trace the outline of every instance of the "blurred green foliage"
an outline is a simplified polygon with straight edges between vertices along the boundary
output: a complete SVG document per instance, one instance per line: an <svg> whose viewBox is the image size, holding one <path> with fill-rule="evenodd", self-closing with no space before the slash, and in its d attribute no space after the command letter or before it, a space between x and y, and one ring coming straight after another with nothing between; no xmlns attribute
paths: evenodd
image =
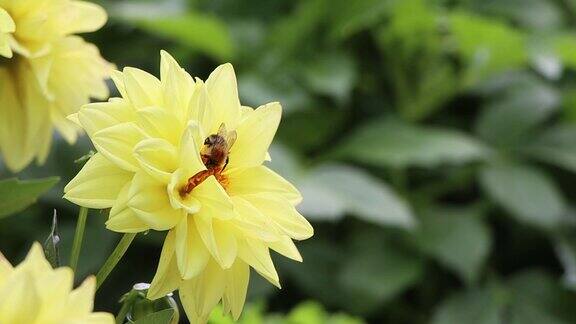
<svg viewBox="0 0 576 324"><path fill-rule="evenodd" d="M107 27L90 37L117 66L135 66L158 74L159 49L167 49L194 75L203 78L218 64L229 60L236 67L243 104L254 106L277 100L283 104L284 116L272 151L272 167L298 185L305 198L300 210L315 224L315 238L300 244L305 263L300 264L277 258L284 289L279 292L256 276L252 277L249 300L265 300L271 313L287 313L303 300L312 299L323 305L307 304L271 323L357 323L353 320L330 321L322 309L352 314L372 323L490 324L495 323L573 323L576 316L576 191L573 185L576 180L576 0L278 0L264 1L204 0L100 1L112 16ZM12 261L21 258L33 240L43 241L49 233L53 207L59 211L63 262L69 253L77 208L61 199L63 185L81 168L72 162L92 149L86 138L71 148L58 139L46 167L31 167L18 177L26 179L57 175L63 180L37 204L16 216L0 219L0 248ZM98 295L97 308L118 311L117 297L130 290L134 283L151 281L164 233L151 233L140 236ZM104 229L105 212L91 210L78 277L96 272L120 236ZM248 308L242 323L261 323L248 320L264 311ZM230 322L214 317L213 324Z"/></svg>

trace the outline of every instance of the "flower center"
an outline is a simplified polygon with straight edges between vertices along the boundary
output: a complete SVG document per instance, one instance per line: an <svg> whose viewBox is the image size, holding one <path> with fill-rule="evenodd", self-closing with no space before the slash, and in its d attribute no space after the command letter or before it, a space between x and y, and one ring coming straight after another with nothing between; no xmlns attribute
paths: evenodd
<svg viewBox="0 0 576 324"><path fill-rule="evenodd" d="M190 178L189 178L187 182L179 191L181 197L183 197L190 193L194 188L211 176L214 176L225 189L228 183L228 180L224 174L222 174L229 162L229 152L236 139L236 131L227 131L224 123L222 123L217 134L213 134L209 136L204 140L204 144L200 153L202 161L207 169L199 172Z"/></svg>

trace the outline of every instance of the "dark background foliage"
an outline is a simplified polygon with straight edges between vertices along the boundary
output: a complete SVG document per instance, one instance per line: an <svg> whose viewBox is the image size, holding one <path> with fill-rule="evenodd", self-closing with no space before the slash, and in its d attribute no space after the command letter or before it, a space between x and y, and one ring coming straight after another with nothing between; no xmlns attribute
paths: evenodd
<svg viewBox="0 0 576 324"><path fill-rule="evenodd" d="M300 245L305 262L300 264L276 258L284 289L280 291L253 275L249 294L251 302L264 301L269 311L285 313L304 300L315 300L331 312L347 312L373 323L422 323L445 324L470 323L576 323L576 215L574 211L576 159L576 1L572 0L251 0L143 1L101 1L111 16L106 28L86 37L97 44L105 57L119 67L134 66L158 74L160 48L170 51L192 75L204 78L221 62L233 62L238 76L242 103L253 106L279 100L284 106L284 117L272 151L272 167L297 184L306 198L299 209L314 223L316 235ZM69 254L78 208L61 199L63 186L82 166L73 162L92 147L85 137L73 148L57 139L46 166L28 168L20 178L59 175L63 180L34 206L14 216L0 219L0 248L10 260L19 261L34 240L44 241L50 229L52 208L59 213L64 263ZM118 311L118 298L135 283L152 280L164 233L150 233L140 236L97 296L97 309ZM105 211L90 211L79 277L96 272L120 236L104 230Z"/></svg>

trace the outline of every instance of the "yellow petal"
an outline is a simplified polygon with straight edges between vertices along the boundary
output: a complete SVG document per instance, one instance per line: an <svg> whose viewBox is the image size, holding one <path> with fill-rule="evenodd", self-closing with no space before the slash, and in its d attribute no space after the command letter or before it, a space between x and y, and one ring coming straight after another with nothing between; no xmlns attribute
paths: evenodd
<svg viewBox="0 0 576 324"><path fill-rule="evenodd" d="M220 300L224 292L226 280L225 275L225 271L221 269L217 263L211 260L206 267L202 274L190 280L185 280L180 287L179 294L186 313L191 322L200 324L205 322L210 313Z"/></svg>
<svg viewBox="0 0 576 324"><path fill-rule="evenodd" d="M229 270L226 271L226 286L223 301L226 305L225 308L229 308L235 321L239 320L246 298L250 274L250 268L246 263L238 259Z"/></svg>
<svg viewBox="0 0 576 324"><path fill-rule="evenodd" d="M201 211L193 216L198 232L207 249L222 268L227 269L232 265L237 255L237 242L233 232L225 223L204 214L201 209Z"/></svg>
<svg viewBox="0 0 576 324"><path fill-rule="evenodd" d="M297 248L290 237L284 235L278 240L273 242L269 242L268 245L270 248L284 256L296 261L301 262L303 261L302 257Z"/></svg>
<svg viewBox="0 0 576 324"><path fill-rule="evenodd" d="M201 159L199 149L202 142L202 133L197 123L191 121L188 125L181 138L180 161L180 166L188 173L192 176L198 172L206 169L206 168Z"/></svg>
<svg viewBox="0 0 576 324"><path fill-rule="evenodd" d="M185 195L180 194L182 188L187 185L189 178L194 174L186 172L184 169L177 169L172 175L168 188L169 201L174 209L183 209L186 213L191 214L197 213L201 208L201 204L199 200L189 194Z"/></svg>
<svg viewBox="0 0 576 324"><path fill-rule="evenodd" d="M161 107L163 104L161 86L160 81L152 75L144 71L133 68L125 68L123 71L125 90L131 102L137 108L143 108L151 106L156 106Z"/></svg>
<svg viewBox="0 0 576 324"><path fill-rule="evenodd" d="M147 298L154 300L163 297L167 294L177 289L182 281L178 270L175 253L175 235L174 230L168 231L168 233L164 242L157 270L147 294Z"/></svg>
<svg viewBox="0 0 576 324"><path fill-rule="evenodd" d="M94 144L98 151L99 152L119 167L129 171L135 172L139 169L139 165L133 154L133 150L137 143L144 139L145 135L141 131L134 122L127 122L110 127L96 132L92 138Z"/></svg>
<svg viewBox="0 0 576 324"><path fill-rule="evenodd" d="M242 121L236 130L237 134L237 139L230 151L230 162L228 166L230 171L235 168L244 168L258 166L263 163L267 155L268 149L274 137L280 121L282 110L279 103L270 103L257 109L248 117Z"/></svg>
<svg viewBox="0 0 576 324"><path fill-rule="evenodd" d="M12 272L13 269L11 265L4 257L0 251L0 286L6 277L7 279L8 274Z"/></svg>
<svg viewBox="0 0 576 324"><path fill-rule="evenodd" d="M139 218L151 228L155 230L161 231L170 229L176 226L184 215L183 210L176 210L171 205L166 190L166 185L156 180L143 172L138 172L134 177L129 193L129 200L128 205L136 214Z"/></svg>
<svg viewBox="0 0 576 324"><path fill-rule="evenodd" d="M124 79L124 75L121 71L113 70L110 76L116 87L118 91L124 99L129 100L128 93L127 95Z"/></svg>
<svg viewBox="0 0 576 324"><path fill-rule="evenodd" d="M112 207L122 188L132 179L133 173L124 170L119 168L106 159L102 154L96 153L84 166L74 179L71 180L64 189L65 194L64 198L78 205L90 208L100 209Z"/></svg>
<svg viewBox="0 0 576 324"><path fill-rule="evenodd" d="M134 154L142 169L146 171L151 176L162 182L169 184L172 173L178 168L178 153L176 148L166 140L158 138L153 138L149 139L145 139L137 144L134 149Z"/></svg>
<svg viewBox="0 0 576 324"><path fill-rule="evenodd" d="M266 279L274 285L280 288L279 278L271 258L267 247L257 240L246 238L244 241L238 242L238 254L241 259L252 267Z"/></svg>
<svg viewBox="0 0 576 324"><path fill-rule="evenodd" d="M183 123L172 113L162 108L154 107L146 107L138 111L138 124L143 131L149 136L155 138L161 138L166 140L175 145L178 145L180 140L181 135L184 129Z"/></svg>
<svg viewBox="0 0 576 324"><path fill-rule="evenodd" d="M129 190L131 186L131 182L125 184L123 188L120 192L110 211L108 220L106 223L106 228L113 231L123 233L139 233L150 229L150 227L138 217L132 209L128 207L129 195Z"/></svg>
<svg viewBox="0 0 576 324"><path fill-rule="evenodd" d="M0 301L0 323L34 323L36 318L39 306L41 302L34 285L34 281L32 275L26 271L22 271L12 276L0 288L0 296L4 297Z"/></svg>
<svg viewBox="0 0 576 324"><path fill-rule="evenodd" d="M220 219L229 219L234 217L233 205L229 196L214 176L211 176L193 189L191 195L195 198L200 201L202 206L200 211L203 215Z"/></svg>
<svg viewBox="0 0 576 324"><path fill-rule="evenodd" d="M229 184L227 188L228 191L231 196L241 195L247 195L265 193L277 195L282 197L295 205L302 201L302 197L298 190L291 184L275 172L264 166L251 167L253 168L239 169L225 174L229 177Z"/></svg>
<svg viewBox="0 0 576 324"><path fill-rule="evenodd" d="M176 254L179 268L182 278L186 280L197 276L204 270L210 258L210 255L199 235L194 221L191 215L190 216L183 218L181 222L175 229L176 237Z"/></svg>
<svg viewBox="0 0 576 324"><path fill-rule="evenodd" d="M189 119L198 121L201 130L206 134L212 134L213 130L213 125L218 122L215 120L216 116L214 106L211 100L206 84L201 79L196 79L195 89L190 100L188 115Z"/></svg>
<svg viewBox="0 0 576 324"><path fill-rule="evenodd" d="M88 315L84 318L76 323L77 322L71 323L65 323L68 324L113 324L115 323L115 319L113 315L109 313L100 312L96 312Z"/></svg>
<svg viewBox="0 0 576 324"><path fill-rule="evenodd" d="M125 99L113 98L107 102L87 104L82 107L78 113L78 120L84 129L91 138L95 132L99 131L119 124L136 120L136 114Z"/></svg>
<svg viewBox="0 0 576 324"><path fill-rule="evenodd" d="M214 119L215 123L211 127L211 134L216 132L221 123L224 123L228 129L235 129L239 121L240 117L241 106L239 100L236 77L233 66L229 63L218 66L212 73L211 73L206 82L207 89L213 106L215 115Z"/></svg>
<svg viewBox="0 0 576 324"><path fill-rule="evenodd" d="M241 229L244 234L264 241L276 241L283 234L277 230L277 226L271 219L265 216L257 209L245 200L237 196L232 196L231 198L233 202L235 211L237 215L233 220L235 226Z"/></svg>
<svg viewBox="0 0 576 324"><path fill-rule="evenodd" d="M271 218L286 235L298 240L304 240L311 237L313 234L313 229L309 222L286 200L276 196L260 194L261 195L247 195L242 197L247 200L263 214Z"/></svg>
<svg viewBox="0 0 576 324"><path fill-rule="evenodd" d="M67 306L67 314L70 316L81 316L87 313L92 312L94 301L93 303L96 287L96 280L94 276L89 276L91 277L86 278L83 283L79 287L72 291L68 297Z"/></svg>
<svg viewBox="0 0 576 324"><path fill-rule="evenodd" d="M181 68L173 57L165 51L161 51L161 80L163 88L164 100L165 108L177 116L182 120L187 117L187 112L191 96L194 91L194 82L191 76Z"/></svg>
<svg viewBox="0 0 576 324"><path fill-rule="evenodd" d="M60 13L63 19L60 32L67 34L80 33L93 32L101 28L107 22L107 16L106 12L102 7L92 3L83 1L70 1L67 6L64 7L64 12Z"/></svg>
<svg viewBox="0 0 576 324"><path fill-rule="evenodd" d="M52 267L45 258L43 250L41 245L36 241L32 246L25 259L18 267L24 267L34 275L36 276L52 271Z"/></svg>

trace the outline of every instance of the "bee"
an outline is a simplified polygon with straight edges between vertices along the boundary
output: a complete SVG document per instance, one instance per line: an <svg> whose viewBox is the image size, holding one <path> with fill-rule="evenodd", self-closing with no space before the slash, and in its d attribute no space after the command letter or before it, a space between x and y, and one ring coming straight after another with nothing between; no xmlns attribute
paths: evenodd
<svg viewBox="0 0 576 324"><path fill-rule="evenodd" d="M202 161L207 169L197 173L189 179L186 185L181 188L180 195L183 196L190 193L195 187L199 185L209 177L213 175L222 183L225 182L225 178L222 174L229 162L229 153L232 146L235 142L237 137L236 131L232 131L228 132L224 123L222 123L219 128L217 134L213 134L207 137L204 142L200 153Z"/></svg>

